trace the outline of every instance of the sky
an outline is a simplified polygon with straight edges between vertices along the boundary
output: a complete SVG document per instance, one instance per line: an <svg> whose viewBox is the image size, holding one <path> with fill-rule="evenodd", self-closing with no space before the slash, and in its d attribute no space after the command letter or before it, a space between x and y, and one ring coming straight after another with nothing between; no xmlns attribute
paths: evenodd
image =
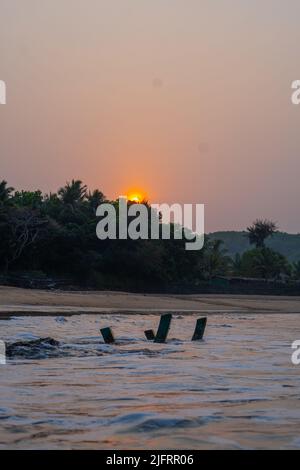
<svg viewBox="0 0 300 470"><path fill-rule="evenodd" d="M276 221L282 230L294 233L300 232L299 204L300 136L300 107L291 103L291 82L300 78L299 39L300 2L296 0L163 0L17 0L0 0L0 79L5 81L7 89L7 105L0 105L0 180L4 179L17 189L55 191L73 178L83 180L91 189L100 188L111 200L133 188L141 188L153 203L205 203L205 231L245 229L255 218L266 217Z"/></svg>

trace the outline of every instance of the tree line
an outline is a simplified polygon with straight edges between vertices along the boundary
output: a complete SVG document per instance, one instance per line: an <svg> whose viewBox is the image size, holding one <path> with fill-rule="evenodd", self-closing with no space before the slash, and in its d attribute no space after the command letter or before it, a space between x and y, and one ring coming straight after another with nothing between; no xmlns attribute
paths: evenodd
<svg viewBox="0 0 300 470"><path fill-rule="evenodd" d="M199 251L185 251L185 239L157 240L99 240L96 236L95 229L97 224L96 209L101 203L110 202L116 205L118 201L107 201L105 195L98 189L91 191L79 180L73 180L60 189L56 193L44 194L39 190L33 191L16 191L3 180L0 184L0 231L1 235L0 254L0 271L4 276L10 273L27 272L42 276L66 277L75 283L94 288L130 289L135 287L146 288L162 288L178 284L195 287L202 282L211 280L219 276L238 276L251 278L296 280L300 279L300 261L291 265L283 255L265 246L265 240L279 230L274 222L266 220L257 220L247 228L250 249L242 255L238 255L234 258L229 257L220 240L213 240L205 236L204 248Z"/></svg>

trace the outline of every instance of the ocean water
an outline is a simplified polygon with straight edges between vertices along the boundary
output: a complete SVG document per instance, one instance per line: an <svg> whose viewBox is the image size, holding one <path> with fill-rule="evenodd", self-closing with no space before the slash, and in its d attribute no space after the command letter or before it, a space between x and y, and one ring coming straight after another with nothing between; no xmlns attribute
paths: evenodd
<svg viewBox="0 0 300 470"><path fill-rule="evenodd" d="M300 316L295 314L235 314L209 314L204 341L190 342L197 316L193 315L174 315L167 344L156 344L146 341L143 330L157 327L160 315L83 315L68 317L11 317L0 320L0 339L9 344L50 337L59 342L51 344L45 342L30 348L15 348L5 365L0 365L0 448L10 449L243 449L300 448L300 366L291 364L292 341L300 338ZM111 325L118 344L104 345L98 329Z"/></svg>

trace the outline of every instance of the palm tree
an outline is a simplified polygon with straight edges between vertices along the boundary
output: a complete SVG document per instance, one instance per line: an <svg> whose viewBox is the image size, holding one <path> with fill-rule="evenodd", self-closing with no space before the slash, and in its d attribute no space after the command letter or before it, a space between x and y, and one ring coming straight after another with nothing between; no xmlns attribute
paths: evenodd
<svg viewBox="0 0 300 470"><path fill-rule="evenodd" d="M89 203L89 205L93 211L94 212L96 212L97 207L102 203L103 203L105 199L105 195L99 190L97 189L92 192L89 192L87 195L87 199Z"/></svg>
<svg viewBox="0 0 300 470"><path fill-rule="evenodd" d="M73 179L70 184L68 181L67 184L63 187L59 189L58 194L64 204L69 205L73 207L77 204L83 202L86 196L87 190L87 186L82 184L82 181Z"/></svg>
<svg viewBox="0 0 300 470"><path fill-rule="evenodd" d="M0 183L0 205L5 205L9 201L11 193L15 190L11 187L7 187L7 182L4 180L3 179Z"/></svg>
<svg viewBox="0 0 300 470"><path fill-rule="evenodd" d="M265 248L265 239L271 236L279 230L275 222L265 219L258 219L249 227L247 227L248 234L247 235L249 239L250 244L255 244L257 248Z"/></svg>

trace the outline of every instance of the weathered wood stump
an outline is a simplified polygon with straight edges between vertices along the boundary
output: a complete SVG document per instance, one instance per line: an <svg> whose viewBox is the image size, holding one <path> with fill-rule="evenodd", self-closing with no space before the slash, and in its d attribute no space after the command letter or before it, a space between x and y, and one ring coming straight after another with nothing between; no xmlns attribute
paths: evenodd
<svg viewBox="0 0 300 470"><path fill-rule="evenodd" d="M155 335L153 330L151 328L150 330L146 330L144 333L146 337L146 339L150 341L154 341L155 339Z"/></svg>
<svg viewBox="0 0 300 470"><path fill-rule="evenodd" d="M111 344L115 342L115 340L114 336L110 327L108 327L100 329L100 331L106 344Z"/></svg>
<svg viewBox="0 0 300 470"><path fill-rule="evenodd" d="M169 331L172 318L172 314L163 314L165 315L161 315L159 326L155 337L154 342L159 343L164 343L166 340Z"/></svg>
<svg viewBox="0 0 300 470"><path fill-rule="evenodd" d="M205 331L207 320L207 319L208 318L205 317L197 319L195 330L192 339L192 341L202 340Z"/></svg>

